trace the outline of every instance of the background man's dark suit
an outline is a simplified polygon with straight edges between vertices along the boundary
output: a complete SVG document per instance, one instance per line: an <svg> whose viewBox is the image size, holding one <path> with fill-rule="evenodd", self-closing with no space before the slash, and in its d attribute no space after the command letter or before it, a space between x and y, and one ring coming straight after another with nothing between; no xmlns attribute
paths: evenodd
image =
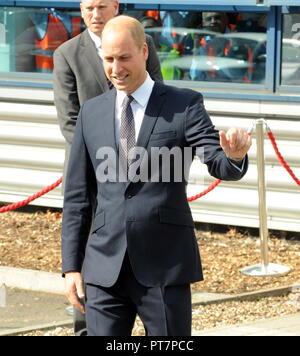
<svg viewBox="0 0 300 356"><path fill-rule="evenodd" d="M102 60L100 59L95 46L95 45L86 29L84 32L60 46L54 53L54 71L53 75L54 99L61 131L66 140L66 161L67 163L75 128L77 118L80 108L84 102L109 90L107 79L104 72ZM151 35L147 37L147 42L149 49L149 57L147 63L147 71L153 79L162 81L162 76L160 68L160 64Z"/></svg>
<svg viewBox="0 0 300 356"><path fill-rule="evenodd" d="M100 161L95 158L100 147L111 147L117 152L114 129L115 122L114 111L116 91L112 90L85 103L82 108L78 120L70 158L65 194L62 237L63 272L72 271L80 272L85 258L84 279L85 283L109 287L115 283L119 275L125 253L127 251L134 275L140 284L148 287L180 285L198 281L203 279L199 252L194 233L194 224L186 194L186 182L154 183L150 181L133 183L112 182L100 183L95 177ZM224 180L238 180L247 172L248 160L246 156L242 173L231 164L219 144L219 136L205 110L201 94L190 90L178 89L155 83L137 141L137 146L146 148L151 159L150 151L151 147L204 147L204 160L211 175ZM88 238L92 222L92 236Z"/></svg>

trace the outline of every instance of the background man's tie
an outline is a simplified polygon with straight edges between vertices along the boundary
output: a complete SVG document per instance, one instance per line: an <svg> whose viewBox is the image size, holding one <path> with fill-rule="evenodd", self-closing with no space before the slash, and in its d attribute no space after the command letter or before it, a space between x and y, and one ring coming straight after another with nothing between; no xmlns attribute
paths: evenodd
<svg viewBox="0 0 300 356"><path fill-rule="evenodd" d="M120 136L119 149L120 157L120 161L122 165L123 169L127 171L130 165L130 160L128 156L130 149L134 148L136 143L135 136L135 129L134 118L131 106L131 102L135 99L129 95L125 97L123 103L123 107L121 115Z"/></svg>
<svg viewBox="0 0 300 356"><path fill-rule="evenodd" d="M115 87L114 86L111 81L107 78L107 82L110 90L111 90Z"/></svg>

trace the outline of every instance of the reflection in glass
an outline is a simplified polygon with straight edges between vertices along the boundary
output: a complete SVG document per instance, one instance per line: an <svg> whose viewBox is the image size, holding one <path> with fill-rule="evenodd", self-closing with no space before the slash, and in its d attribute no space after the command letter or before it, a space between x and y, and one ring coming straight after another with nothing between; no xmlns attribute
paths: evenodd
<svg viewBox="0 0 300 356"><path fill-rule="evenodd" d="M146 32L152 36L155 42L161 61L163 76L165 80L184 80L217 82L254 83L264 84L265 78L266 50L267 14L245 13L236 14L217 12L167 11L148 11L140 20L145 28ZM154 21L149 20L152 16Z"/></svg>
<svg viewBox="0 0 300 356"><path fill-rule="evenodd" d="M81 17L78 12L60 11L53 9L40 8L42 9L0 7L0 72L34 72L51 73L53 70L53 62L52 58L54 50L64 42L80 33L81 29Z"/></svg>
<svg viewBox="0 0 300 356"><path fill-rule="evenodd" d="M281 83L283 85L300 85L300 14L288 14L283 16L283 24L282 47L282 60Z"/></svg>
<svg viewBox="0 0 300 356"><path fill-rule="evenodd" d="M124 14L138 18L144 26L146 33L152 36L159 56L164 80L178 80L251 84L255 83L261 84L265 83L266 41L267 15L262 13L232 13L185 11L159 11L155 10L143 11L125 10ZM37 73L30 76L40 78L39 73L52 73L53 67L53 53L62 43L72 38L84 30L84 25L81 19L80 11L66 11L58 9L0 7L0 71L3 77L9 72L26 73Z"/></svg>

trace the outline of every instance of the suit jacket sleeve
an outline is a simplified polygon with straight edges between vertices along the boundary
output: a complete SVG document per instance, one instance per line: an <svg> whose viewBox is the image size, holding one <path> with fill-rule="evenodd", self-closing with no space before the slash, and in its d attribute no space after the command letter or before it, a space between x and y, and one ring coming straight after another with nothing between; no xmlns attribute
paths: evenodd
<svg viewBox="0 0 300 356"><path fill-rule="evenodd" d="M78 96L77 91L76 80L75 76L66 59L63 53L60 49L57 49L54 54L53 88L54 90L54 100L57 112L60 127L63 135L68 143L71 145L75 129L77 117L80 109L80 105Z"/></svg>
<svg viewBox="0 0 300 356"><path fill-rule="evenodd" d="M156 80L161 82L163 81L163 77L162 75L160 61L158 57L154 43L152 38L150 35L146 35L146 40L149 50L149 56L147 62L147 68L146 68L150 76L153 80Z"/></svg>
<svg viewBox="0 0 300 356"><path fill-rule="evenodd" d="M248 156L245 157L243 169L241 170L234 166L228 159L220 144L219 133L215 128L203 104L203 98L201 94L195 93L192 98L186 112L185 129L185 135L188 145L195 148L198 156L200 157L201 161L207 165L209 173L216 178L223 180L231 180L233 181L241 179L246 173L248 168Z"/></svg>
<svg viewBox="0 0 300 356"><path fill-rule="evenodd" d="M62 229L62 255L63 273L70 271L76 271L81 272L83 262L85 253L85 249L97 203L96 204L97 184L95 174L89 154L84 140L82 118L83 105L78 117L68 166L64 198Z"/></svg>

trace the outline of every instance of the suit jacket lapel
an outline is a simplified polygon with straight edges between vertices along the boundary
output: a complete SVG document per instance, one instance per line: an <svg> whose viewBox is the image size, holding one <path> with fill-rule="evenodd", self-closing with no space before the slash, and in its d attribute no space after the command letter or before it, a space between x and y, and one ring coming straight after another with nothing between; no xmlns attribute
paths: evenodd
<svg viewBox="0 0 300 356"><path fill-rule="evenodd" d="M146 148L148 144L150 137L159 115L161 111L162 106L165 100L165 91L166 93L165 87L160 84L161 83L156 82L153 89L152 93L150 97L148 105L146 109L145 114L140 131L137 142L136 146Z"/></svg>
<svg viewBox="0 0 300 356"><path fill-rule="evenodd" d="M102 95L105 95L105 101L106 99L105 105L101 106L101 113L99 116L99 122L101 129L102 133L102 137L107 146L112 147L117 154L117 148L115 132L115 112L116 94L116 90L114 89Z"/></svg>
<svg viewBox="0 0 300 356"><path fill-rule="evenodd" d="M88 30L85 30L82 34L81 42L81 46L83 50L83 51L82 55L85 60L87 64L92 70L94 73L98 83L102 90L104 92L108 90L108 87L105 73L104 71L102 59L99 56L95 47L95 45L88 32Z"/></svg>

